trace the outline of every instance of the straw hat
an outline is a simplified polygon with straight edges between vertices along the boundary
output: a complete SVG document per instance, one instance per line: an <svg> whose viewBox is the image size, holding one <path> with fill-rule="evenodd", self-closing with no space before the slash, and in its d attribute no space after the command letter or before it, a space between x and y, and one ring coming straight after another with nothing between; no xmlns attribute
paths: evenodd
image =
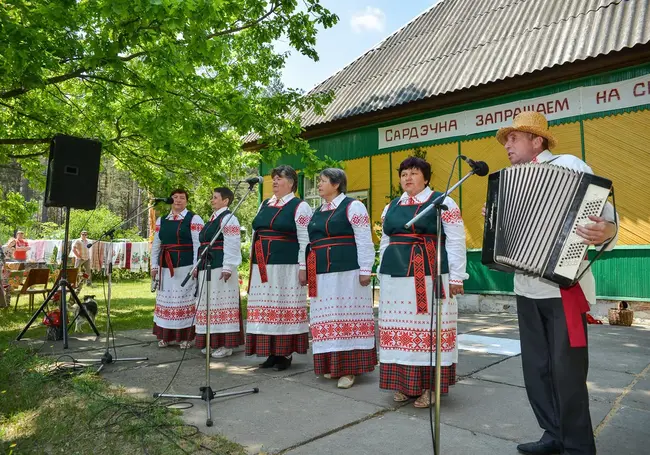
<svg viewBox="0 0 650 455"><path fill-rule="evenodd" d="M499 129L496 136L497 140L503 145L505 145L508 135L513 131L519 131L531 133L546 138L548 141L548 148L553 149L557 144L555 137L549 132L547 120L543 114L531 111L524 111L514 117L512 126Z"/></svg>

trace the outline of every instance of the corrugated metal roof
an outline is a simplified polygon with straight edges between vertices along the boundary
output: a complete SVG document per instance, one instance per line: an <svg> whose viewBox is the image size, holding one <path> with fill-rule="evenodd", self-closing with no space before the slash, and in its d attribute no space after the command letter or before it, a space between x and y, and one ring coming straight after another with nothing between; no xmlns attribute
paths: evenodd
<svg viewBox="0 0 650 455"><path fill-rule="evenodd" d="M562 64L605 54L650 41L650 0L444 0L419 16L353 62L311 90L310 94L332 90L336 97L321 116L311 111L303 113L301 124L307 127L388 108L529 73Z"/></svg>

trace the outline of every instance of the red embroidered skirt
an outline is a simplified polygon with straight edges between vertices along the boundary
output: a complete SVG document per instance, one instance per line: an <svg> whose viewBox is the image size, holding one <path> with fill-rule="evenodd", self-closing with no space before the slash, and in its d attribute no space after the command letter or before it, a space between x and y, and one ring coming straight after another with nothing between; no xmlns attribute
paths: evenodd
<svg viewBox="0 0 650 455"><path fill-rule="evenodd" d="M404 365L391 363L380 363L380 388L383 389L398 391L408 396L419 396L424 392L422 391L430 388L430 380L433 375L434 383L432 389L435 389L435 367L423 366ZM440 390L441 394L447 394L450 386L456 384L456 364L441 367Z"/></svg>
<svg viewBox="0 0 650 455"><path fill-rule="evenodd" d="M194 339L195 335L195 326L179 329L171 329L160 327L154 322L153 333L157 338L157 339L166 341L167 342L173 342L190 341Z"/></svg>
<svg viewBox="0 0 650 455"><path fill-rule="evenodd" d="M271 355L284 356L288 356L295 352L299 354L306 354L309 346L308 333L301 333L301 334L281 335L246 334L246 346L245 355L269 356Z"/></svg>
<svg viewBox="0 0 650 455"><path fill-rule="evenodd" d="M377 354L376 349L374 349L331 352L318 354L314 354L314 374L321 375L329 373L333 378L337 378L348 375L356 375L373 371L377 363Z"/></svg>
<svg viewBox="0 0 650 455"><path fill-rule="evenodd" d="M221 347L234 348L241 346L243 343L243 338L240 332L234 332L230 333L214 333L210 334L210 345L211 349L216 349ZM202 349L206 347L206 334L196 334L195 343L195 348Z"/></svg>

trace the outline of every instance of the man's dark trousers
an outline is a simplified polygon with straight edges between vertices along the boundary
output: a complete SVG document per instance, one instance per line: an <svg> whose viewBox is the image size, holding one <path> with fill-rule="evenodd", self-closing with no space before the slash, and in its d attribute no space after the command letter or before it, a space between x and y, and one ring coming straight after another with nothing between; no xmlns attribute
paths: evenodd
<svg viewBox="0 0 650 455"><path fill-rule="evenodd" d="M587 454L591 455L596 454L595 443L589 409L589 400L586 382L588 370L588 347L572 348L569 343L569 338L563 305L561 298L545 299L532 299L517 295L517 307L520 335L524 381L531 406L541 428L545 430L541 440L548 443L552 440L562 443L567 455ZM582 314L582 321L586 336L586 315Z"/></svg>

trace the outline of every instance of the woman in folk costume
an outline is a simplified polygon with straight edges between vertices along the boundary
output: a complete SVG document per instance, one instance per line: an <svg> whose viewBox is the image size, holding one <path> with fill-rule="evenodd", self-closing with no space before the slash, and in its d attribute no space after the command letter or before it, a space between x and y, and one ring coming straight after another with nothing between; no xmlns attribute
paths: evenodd
<svg viewBox="0 0 650 455"><path fill-rule="evenodd" d="M281 165L272 170L274 196L262 203L253 222L254 233L251 260L251 272L249 285L246 345L246 355L268 356L260 368L273 368L278 371L285 370L291 365L292 353L307 354L309 328L307 316L306 291L307 277L306 273L305 252L309 239L307 228L313 212L308 204L293 195L297 188L297 175L294 169L286 165Z"/></svg>
<svg viewBox="0 0 650 455"><path fill-rule="evenodd" d="M157 218L151 256L151 278L159 280L154 315L154 326L153 333L157 336L159 348L167 347L170 342L179 342L182 350L190 347L195 334L194 327L196 280L191 280L184 286L180 285L196 261L200 243L199 234L204 224L200 217L187 210L188 194L185 190L178 189L171 192L172 204L170 213L166 216Z"/></svg>
<svg viewBox="0 0 650 455"><path fill-rule="evenodd" d="M398 402L405 401L412 397L418 397L414 403L414 407L427 407L433 405L429 400L430 379L435 370L430 365L430 349L435 349L435 334L432 340L430 334L431 310L435 311L432 300L433 285L436 274L436 244L437 234L442 234L442 277L443 283L442 326L433 329L442 331L440 392L447 393L449 386L455 384L456 377L457 349L456 338L457 308L454 296L463 293L463 280L467 279L465 232L459 208L451 198L446 197L444 203L448 208L442 212L442 233L437 233L437 217L435 209L408 229L404 227L405 223L431 204L441 193L432 191L428 186L431 178L431 165L424 160L416 157L409 157L400 164L399 171L400 183L404 193L386 206L382 214L383 232L380 244L380 310L379 319L380 353L380 388L394 390L394 400Z"/></svg>
<svg viewBox="0 0 650 455"><path fill-rule="evenodd" d="M231 356L234 348L244 343L240 323L240 300L238 274L237 270L242 261L241 252L240 223L228 208L234 198L233 192L225 187L214 188L211 204L214 211L211 217L199 234L201 244L199 255L203 252L219 229L223 228L210 250L211 260L208 264L205 257L199 266L198 283L200 291L195 326L197 335L195 344L205 355L206 349L206 327L208 319L206 315L207 288L205 279L206 275L206 264L211 268L211 277L209 302L210 338L210 346L213 358L221 358Z"/></svg>
<svg viewBox="0 0 650 455"><path fill-rule="evenodd" d="M356 375L373 371L377 363L372 294L369 284L375 253L371 235L369 216L365 206L359 201L346 196L347 180L345 173L339 169L330 168L321 172L318 186L319 194L326 201L314 213L309 224L309 237L311 242L308 250L307 261L310 301L310 316L315 374L338 379L338 388L350 388L354 383Z"/></svg>

